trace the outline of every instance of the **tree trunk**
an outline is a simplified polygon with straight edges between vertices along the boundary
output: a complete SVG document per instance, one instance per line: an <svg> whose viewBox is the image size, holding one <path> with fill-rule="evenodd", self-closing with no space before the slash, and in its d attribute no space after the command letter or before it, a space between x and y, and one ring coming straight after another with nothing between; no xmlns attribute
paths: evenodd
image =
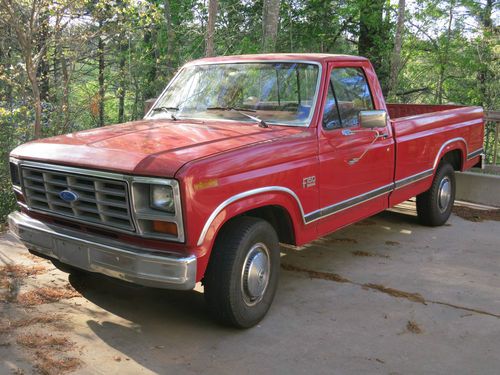
<svg viewBox="0 0 500 375"><path fill-rule="evenodd" d="M446 45L444 49L443 54L440 59L439 74L438 86L436 95L437 103L441 104L443 103L444 85L446 67L448 63L448 56L449 48L451 37L451 32L453 17L453 11L455 4L455 0L451 0L449 6L449 10L448 25L446 37Z"/></svg>
<svg viewBox="0 0 500 375"><path fill-rule="evenodd" d="M138 114L139 112L139 100L140 86L136 79L134 79L134 104L132 117L134 121L140 118Z"/></svg>
<svg viewBox="0 0 500 375"><path fill-rule="evenodd" d="M479 65L479 70L477 75L480 88L481 96L481 102L482 106L486 108L489 107L488 92L487 86L489 73L489 68L487 63L482 61ZM485 7L482 11L480 18L483 34L483 38L482 45L485 45L491 31L492 27L492 17L493 0L487 0ZM487 50L486 48L482 48L483 51Z"/></svg>
<svg viewBox="0 0 500 375"><path fill-rule="evenodd" d="M35 15L40 9L35 6L40 4L33 3L31 8L30 21L27 25L24 25L20 16L14 12L10 12L7 22L12 26L19 45L24 62L26 71L33 96L33 103L35 112L34 135L35 139L40 138L42 134L42 110L39 81L37 75L39 58L38 60L33 55L33 51L37 49L37 45L33 44L37 42L36 26L35 21ZM10 2L1 2L2 7L8 8L12 11ZM38 46L39 52L43 53L47 46Z"/></svg>
<svg viewBox="0 0 500 375"><path fill-rule="evenodd" d="M389 83L388 88L388 93L391 93L395 89L397 82L398 77L401 67L401 56L402 40L404 31L405 13L405 0L399 0L398 12L398 16L395 37L394 47L391 60L390 71Z"/></svg>
<svg viewBox="0 0 500 375"><path fill-rule="evenodd" d="M119 101L118 114L118 123L124 123L124 118L125 110L124 108L126 91L125 82L126 75L125 68L126 59L126 55L128 44L122 42L120 46L120 52L121 54L119 63L120 81L120 85L118 89L118 97Z"/></svg>
<svg viewBox="0 0 500 375"><path fill-rule="evenodd" d="M146 30L143 37L143 41L145 50L144 54L148 57L147 62L148 65L144 74L147 83L143 87L142 92L143 96L147 98L151 97L155 95L155 87L154 83L156 79L157 75L157 58L156 35L156 30Z"/></svg>
<svg viewBox="0 0 500 375"><path fill-rule="evenodd" d="M214 56L214 44L215 22L217 17L218 9L218 0L209 0L208 11L208 21L206 31L206 38L205 36L206 44L206 48L205 55L208 57Z"/></svg>
<svg viewBox="0 0 500 375"><path fill-rule="evenodd" d="M102 31L103 23L101 19L99 22L98 49L98 83L99 87L98 92L98 101L99 111L98 126L104 126L105 121L104 118L105 117L104 110L104 106L105 88L104 84L105 78L104 80L105 69L104 48L104 44L102 36Z"/></svg>
<svg viewBox="0 0 500 375"><path fill-rule="evenodd" d="M370 59L376 71L383 90L387 85L387 73L383 66L383 58L385 51L386 40L383 24L383 15L385 0L359 0L360 11L358 51L360 55Z"/></svg>
<svg viewBox="0 0 500 375"><path fill-rule="evenodd" d="M5 57L1 60L5 62L3 63L8 66L12 64L12 48L10 48L10 42L11 44L13 39L11 27L7 26L6 28L7 36L6 40L2 46L2 53ZM14 107L14 102L13 89L12 84L8 83L5 87L6 96L9 108L11 112Z"/></svg>
<svg viewBox="0 0 500 375"><path fill-rule="evenodd" d="M40 97L43 102L49 101L49 66L46 46L49 35L49 16L48 9L44 8L41 12L40 16L39 25L39 29L37 37L37 53L40 54L37 72L38 79L40 83L39 85L40 91Z"/></svg>
<svg viewBox="0 0 500 375"><path fill-rule="evenodd" d="M54 92L54 101L60 100L60 104L59 107L62 113L62 121L58 130L58 134L65 134L68 130L70 120L69 115L69 83L70 77L68 68L68 64L61 42L61 34L59 31L54 34L54 48L53 71L53 86L58 88L57 92ZM62 87L62 90L58 89ZM59 91L61 94L59 97Z"/></svg>
<svg viewBox="0 0 500 375"><path fill-rule="evenodd" d="M59 71L59 67L62 53L61 36L60 31L55 31L53 35L54 39L53 44L54 54L52 64L52 81L53 87L59 87L60 80ZM52 96L52 100L57 103L58 97L58 90L54 90Z"/></svg>
<svg viewBox="0 0 500 375"><path fill-rule="evenodd" d="M35 113L34 136L36 140L42 136L41 119L42 121L42 109L40 91L39 85L37 77L37 68L33 61L30 51L25 51L25 64L27 73L31 86L33 98Z"/></svg>
<svg viewBox="0 0 500 375"><path fill-rule="evenodd" d="M69 105L69 90L70 76L67 64L66 58L61 48L60 60L62 75L63 90L62 95L61 102L61 106L63 114L63 125L61 133L64 134L67 132L70 121L69 110L70 110Z"/></svg>
<svg viewBox="0 0 500 375"><path fill-rule="evenodd" d="M277 38L279 17L280 5L280 0L264 0L263 9L262 25L263 29L262 48L263 52L275 52L276 48L276 42Z"/></svg>
<svg viewBox="0 0 500 375"><path fill-rule="evenodd" d="M173 66L174 61L175 39L175 31L173 27L172 16L172 12L170 2L169 0L164 0L164 14L167 32L167 63L168 67L173 71L174 67Z"/></svg>

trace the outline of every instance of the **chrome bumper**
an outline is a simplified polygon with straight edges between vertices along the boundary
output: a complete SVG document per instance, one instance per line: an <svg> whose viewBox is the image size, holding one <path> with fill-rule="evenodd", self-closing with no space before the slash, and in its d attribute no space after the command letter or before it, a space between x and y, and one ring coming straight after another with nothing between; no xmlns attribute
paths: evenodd
<svg viewBox="0 0 500 375"><path fill-rule="evenodd" d="M188 290L194 288L196 281L196 256L181 257L138 248L113 240L104 240L97 242L95 237L76 231L58 226L47 224L19 212L9 214L8 220L10 231L30 249L69 265L89 271L100 273L116 278L142 285L170 289Z"/></svg>

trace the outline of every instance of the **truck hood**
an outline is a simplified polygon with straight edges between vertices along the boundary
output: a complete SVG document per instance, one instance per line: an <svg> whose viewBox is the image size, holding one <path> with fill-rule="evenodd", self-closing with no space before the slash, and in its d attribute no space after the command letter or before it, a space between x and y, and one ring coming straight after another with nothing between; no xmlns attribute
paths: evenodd
<svg viewBox="0 0 500 375"><path fill-rule="evenodd" d="M142 120L117 125L83 131L34 141L21 145L11 152L11 156L23 159L131 174L152 176L173 177L180 168L188 162L222 152L260 142L271 141L278 138L303 132L304 128L277 126L262 128L252 123L227 121L163 120Z"/></svg>

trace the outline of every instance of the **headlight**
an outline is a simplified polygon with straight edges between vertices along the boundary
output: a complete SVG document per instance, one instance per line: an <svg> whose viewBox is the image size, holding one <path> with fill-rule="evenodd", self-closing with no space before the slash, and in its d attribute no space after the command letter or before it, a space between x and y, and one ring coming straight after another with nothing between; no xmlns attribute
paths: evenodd
<svg viewBox="0 0 500 375"><path fill-rule="evenodd" d="M180 242L184 242L184 233L179 182L173 179L168 179L136 176L131 178L131 187L132 207L134 219L138 233L144 237L165 239Z"/></svg>
<svg viewBox="0 0 500 375"><path fill-rule="evenodd" d="M165 211L172 214L175 214L175 206L174 195L172 187L168 185L150 185L150 207L154 209Z"/></svg>

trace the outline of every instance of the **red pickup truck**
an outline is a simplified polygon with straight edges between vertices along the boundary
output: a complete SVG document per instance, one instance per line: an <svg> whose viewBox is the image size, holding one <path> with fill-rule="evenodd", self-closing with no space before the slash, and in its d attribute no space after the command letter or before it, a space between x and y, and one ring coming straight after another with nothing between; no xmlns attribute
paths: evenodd
<svg viewBox="0 0 500 375"><path fill-rule="evenodd" d="M386 104L373 67L365 57L321 54L277 54L235 56L201 59L184 65L154 104L143 120L44 139L22 145L11 152L11 175L20 210L9 215L9 228L32 252L67 265L148 286L190 290L201 280L209 310L222 322L239 327L252 327L264 317L272 302L278 283L280 264L279 242L299 246L416 196L418 217L423 225L440 226L449 218L455 195L454 171L463 171L482 163L484 129L482 108L453 105Z"/></svg>

